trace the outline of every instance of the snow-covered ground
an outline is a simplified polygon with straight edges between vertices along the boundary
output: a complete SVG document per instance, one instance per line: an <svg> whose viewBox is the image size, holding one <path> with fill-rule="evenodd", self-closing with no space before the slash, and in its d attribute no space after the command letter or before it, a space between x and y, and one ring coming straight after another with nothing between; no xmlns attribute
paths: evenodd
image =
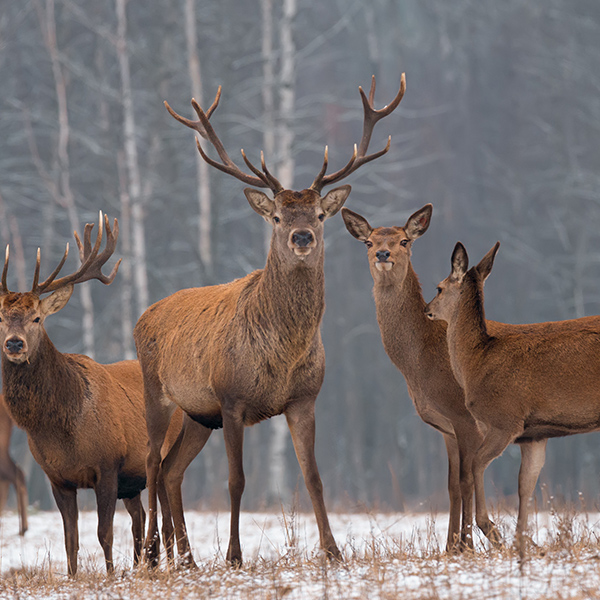
<svg viewBox="0 0 600 600"><path fill-rule="evenodd" d="M545 547L545 555L538 553L522 566L511 550L487 552L485 543L479 539L475 554L449 557L444 552L447 515L403 514L330 514L332 529L346 559L342 565L330 565L319 559L317 528L312 514L242 513L241 533L245 564L241 570L228 569L225 563L230 514L187 511L186 517L194 555L200 567L199 571L172 574L162 581L153 580L150 593L145 587L143 594L149 597L172 598L324 598L542 598L600 598L600 514L555 516L545 513L533 517L532 535L535 541ZM101 597L106 599L138 597L141 582L130 573L132 548L129 519L125 512L118 512L115 519L114 558L120 577L102 586L102 595L88 585L67 580L61 517L57 512L30 514L29 530L23 539L18 535L16 514L8 512L2 516L0 524L0 582L20 572L50 573L54 584L37 592L30 587L0 587L0 598L44 598ZM79 519L80 539L79 565L82 575L90 573L103 582L103 559L96 536L96 513L82 512ZM514 518L505 515L503 526L505 532L513 532Z"/></svg>

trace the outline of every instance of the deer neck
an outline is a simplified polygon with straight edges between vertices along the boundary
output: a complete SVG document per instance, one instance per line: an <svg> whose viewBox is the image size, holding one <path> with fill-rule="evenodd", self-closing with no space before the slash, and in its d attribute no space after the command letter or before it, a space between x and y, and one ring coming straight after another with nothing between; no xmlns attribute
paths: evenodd
<svg viewBox="0 0 600 600"><path fill-rule="evenodd" d="M5 400L11 414L17 425L32 434L52 431L52 435L72 433L75 419L79 411L79 403L86 391L86 380L67 357L56 349L46 333L42 331L42 339L37 350L27 363L15 364L11 362L2 353L2 372Z"/></svg>
<svg viewBox="0 0 600 600"><path fill-rule="evenodd" d="M424 309L426 305L418 278L409 262L406 276L401 284L387 285L375 284L374 291L377 318L386 352L392 361L406 377L417 376L423 372L423 356L431 357L440 350L445 352L445 328L442 323L429 320L426 316Z"/></svg>
<svg viewBox="0 0 600 600"><path fill-rule="evenodd" d="M484 308L484 300L482 283L478 282L473 272L469 271L465 276L458 304L448 325L447 334L448 347L452 369L459 384L464 388L470 371L477 368L479 361L491 339L487 331Z"/></svg>
<svg viewBox="0 0 600 600"><path fill-rule="evenodd" d="M314 251L320 252L318 257L309 263L298 261L291 267L271 248L257 291L258 308L264 316L275 328L285 330L291 343L310 344L318 329L325 309L324 292L324 255L322 247Z"/></svg>

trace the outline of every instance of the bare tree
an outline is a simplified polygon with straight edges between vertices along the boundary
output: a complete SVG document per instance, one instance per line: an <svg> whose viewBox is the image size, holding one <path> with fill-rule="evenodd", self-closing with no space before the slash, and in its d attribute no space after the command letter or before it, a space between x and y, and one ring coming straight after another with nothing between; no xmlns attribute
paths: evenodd
<svg viewBox="0 0 600 600"><path fill-rule="evenodd" d="M127 0L116 0L117 34L116 46L121 78L122 99L124 134L124 146L128 177L129 196L131 208L132 253L133 273L137 297L137 315L142 314L148 305L149 301L145 237L144 210L142 203L142 191L137 144L135 136L135 119L133 105L133 92L131 82L129 54L127 47L127 21L126 8Z"/></svg>

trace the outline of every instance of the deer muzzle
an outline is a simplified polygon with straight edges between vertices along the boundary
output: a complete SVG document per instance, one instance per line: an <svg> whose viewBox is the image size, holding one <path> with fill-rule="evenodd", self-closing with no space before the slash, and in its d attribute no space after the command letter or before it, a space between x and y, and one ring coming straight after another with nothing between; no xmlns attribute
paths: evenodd
<svg viewBox="0 0 600 600"><path fill-rule="evenodd" d="M27 346L26 341L22 338L15 336L11 336L5 340L4 345L4 351L8 359L15 361L20 362L20 359L23 359L27 351Z"/></svg>
<svg viewBox="0 0 600 600"><path fill-rule="evenodd" d="M308 255L316 245L316 240L313 232L309 229L298 229L291 232L288 245L298 257L304 257Z"/></svg>

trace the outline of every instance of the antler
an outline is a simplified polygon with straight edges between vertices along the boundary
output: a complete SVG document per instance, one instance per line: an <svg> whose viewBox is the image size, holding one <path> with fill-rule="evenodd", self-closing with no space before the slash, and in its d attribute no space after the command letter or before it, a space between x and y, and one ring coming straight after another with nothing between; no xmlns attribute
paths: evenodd
<svg viewBox="0 0 600 600"><path fill-rule="evenodd" d="M251 163L242 148L241 153L246 164L255 176L245 173L231 160L209 121L212 114L217 107L221 96L221 86L219 86L215 99L206 114L194 98L191 102L193 107L199 118L196 122L177 114L165 101L165 107L174 118L183 124L199 133L201 137L209 141L217 152L222 162L220 163L210 158L203 150L197 137L196 139L197 147L203 159L210 165L223 172L233 176L243 182L256 187L269 188L276 194L283 190L283 186L268 170L266 166L263 153L261 151L261 162L262 172Z"/></svg>
<svg viewBox="0 0 600 600"><path fill-rule="evenodd" d="M373 106L376 85L375 78L373 75L368 99L361 86L359 90L363 105L364 114L362 138L358 147L354 144L354 152L348 163L338 171L329 175L325 175L328 164L328 150L326 146L325 150L324 159L322 168L310 188L320 193L323 187L339 181L358 169L363 165L378 158L389 151L392 136L388 136L388 142L384 149L370 155L366 155L374 127L379 120L387 116L396 109L403 97L406 87L405 76L403 72L401 79L399 92L390 104L381 109L377 110Z"/></svg>
<svg viewBox="0 0 600 600"><path fill-rule="evenodd" d="M64 254L58 265L45 281L39 284L40 260L40 250L38 249L32 289L31 292L37 295L54 291L67 285L73 285L93 279L97 279L106 285L111 284L115 277L122 259L117 262L109 275L102 274L102 268L115 251L119 231L117 219L114 219L113 230L111 229L108 217L100 211L98 232L93 248L91 241L91 234L94 224L86 224L84 229L83 244L76 231L74 234L79 251L81 265L78 270L70 275L55 279L62 268L67 258L69 250L69 244L67 244ZM103 251L99 254L103 236L103 221L106 232L106 245ZM8 251L2 281L3 291L5 288L5 277L8 261Z"/></svg>

